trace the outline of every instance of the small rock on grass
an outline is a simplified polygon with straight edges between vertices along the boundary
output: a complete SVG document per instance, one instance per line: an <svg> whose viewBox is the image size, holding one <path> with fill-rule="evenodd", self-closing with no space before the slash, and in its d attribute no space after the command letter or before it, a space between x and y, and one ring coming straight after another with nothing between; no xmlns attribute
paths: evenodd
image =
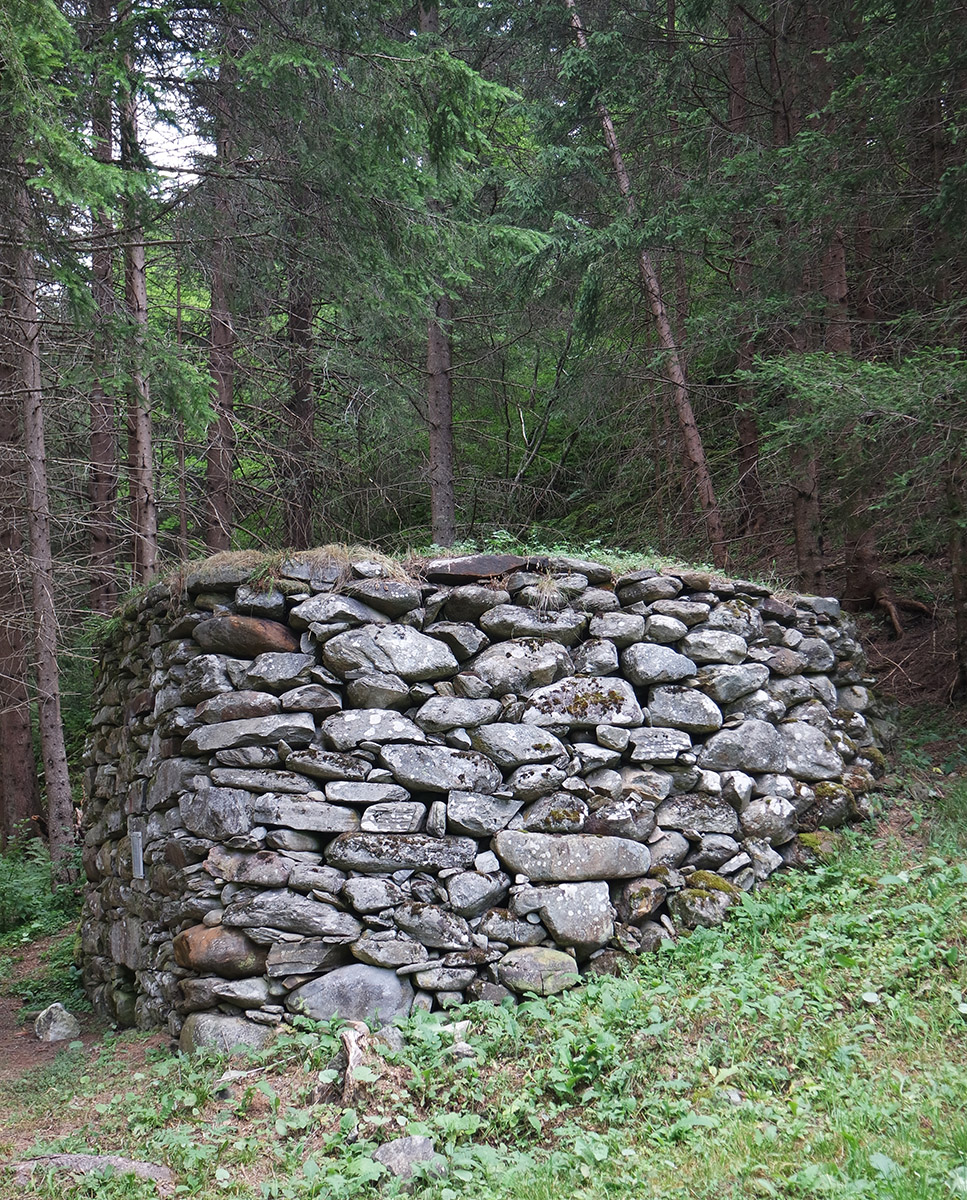
<svg viewBox="0 0 967 1200"><path fill-rule="evenodd" d="M69 1040L79 1037L81 1030L78 1020L59 1003L54 1003L49 1006L38 1015L34 1023L34 1031L37 1038L42 1041L51 1042Z"/></svg>
<svg viewBox="0 0 967 1200"><path fill-rule="evenodd" d="M386 1167L391 1174L401 1179L411 1179L417 1163L428 1163L430 1172L438 1176L445 1174L445 1161L441 1155L437 1154L432 1139L425 1136L414 1135L393 1140L382 1145L374 1153L374 1159Z"/></svg>

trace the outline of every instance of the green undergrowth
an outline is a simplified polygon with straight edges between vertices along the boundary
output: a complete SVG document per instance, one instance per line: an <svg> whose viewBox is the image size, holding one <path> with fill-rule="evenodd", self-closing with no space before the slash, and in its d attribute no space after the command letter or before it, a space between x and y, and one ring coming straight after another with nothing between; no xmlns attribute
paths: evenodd
<svg viewBox="0 0 967 1200"><path fill-rule="evenodd" d="M177 1056L134 1033L109 1035L92 1052L75 1043L45 1067L1 1088L3 1157L64 1152L119 1154L169 1167L178 1177L167 1195L292 1200L392 1197L404 1190L372 1157L378 1145L409 1133L430 1136L447 1166L442 1176L423 1167L409 1186L416 1200L746 1200L753 1197L936 1200L967 1195L967 870L959 769L943 769L954 747L955 724L942 714L909 729L875 824L842 835L840 849L813 869L776 877L759 894L741 897L719 929L702 930L632 964L624 976L592 978L571 992L510 1007L469 1006L444 1015L417 1014L405 1024L403 1049L395 1052L375 1036L362 1041L362 1060L346 1086L338 1069L339 1028L302 1022L266 1051L243 1059ZM27 1187L0 1180L0 1196L134 1200L159 1195L153 1183L103 1172L78 1181L38 1173Z"/></svg>

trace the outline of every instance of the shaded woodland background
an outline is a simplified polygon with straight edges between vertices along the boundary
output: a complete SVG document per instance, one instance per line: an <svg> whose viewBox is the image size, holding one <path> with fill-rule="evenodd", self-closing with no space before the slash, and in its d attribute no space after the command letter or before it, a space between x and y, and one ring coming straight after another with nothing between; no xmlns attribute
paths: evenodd
<svg viewBox="0 0 967 1200"><path fill-rule="evenodd" d="M74 832L70 775L83 735L94 642L122 594L186 558L225 549L367 542L389 551L498 541L650 551L795 583L876 613L877 663L903 698L961 699L967 687L967 361L964 356L967 207L967 10L951 1L673 0L644 4L591 0L329 4L322 0L125 0L7 0L0 14L0 671L0 824L5 839L30 824L48 830L55 859L66 863Z"/></svg>

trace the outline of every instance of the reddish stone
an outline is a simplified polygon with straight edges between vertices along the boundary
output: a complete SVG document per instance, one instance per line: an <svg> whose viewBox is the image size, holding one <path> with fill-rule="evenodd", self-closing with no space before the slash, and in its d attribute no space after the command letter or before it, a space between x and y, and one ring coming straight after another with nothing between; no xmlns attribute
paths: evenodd
<svg viewBox="0 0 967 1200"><path fill-rule="evenodd" d="M179 966L205 974L211 973L229 979L239 979L264 973L267 953L266 949L256 945L238 930L215 926L196 925L178 934L173 943L175 959Z"/></svg>
<svg viewBox="0 0 967 1200"><path fill-rule="evenodd" d="M299 638L293 631L281 623L267 619L232 614L214 617L200 622L194 630L194 640L206 651L227 654L243 658L254 658L265 652L295 652L299 650Z"/></svg>

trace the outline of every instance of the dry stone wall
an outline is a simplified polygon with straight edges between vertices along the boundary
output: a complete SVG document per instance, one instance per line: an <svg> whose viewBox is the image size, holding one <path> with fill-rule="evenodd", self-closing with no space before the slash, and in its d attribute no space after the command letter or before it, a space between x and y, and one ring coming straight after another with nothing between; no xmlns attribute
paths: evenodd
<svg viewBox="0 0 967 1200"><path fill-rule="evenodd" d="M696 926L720 923L736 898L804 855L804 834L861 816L879 761L862 650L833 598L774 596L765 586L696 572L641 569L616 577L601 564L568 559L525 560L503 555L436 561L411 576L382 561L336 562L315 551L261 575L246 556L218 556L175 585L159 585L125 607L101 665L87 765L84 858L89 883L82 929L84 978L97 1010L125 1025L166 1026L185 1043L259 1041L292 1015L388 1018L415 1005L445 1007L466 999L554 992Z"/></svg>

